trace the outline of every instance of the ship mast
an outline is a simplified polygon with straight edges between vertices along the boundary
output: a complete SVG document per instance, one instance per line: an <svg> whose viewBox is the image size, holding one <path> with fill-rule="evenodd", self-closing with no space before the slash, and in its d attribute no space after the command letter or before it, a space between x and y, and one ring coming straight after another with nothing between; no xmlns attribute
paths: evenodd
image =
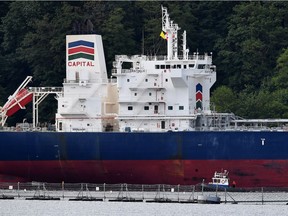
<svg viewBox="0 0 288 216"><path fill-rule="evenodd" d="M188 60L189 51L190 50L186 48L186 29L183 33L183 60Z"/></svg>
<svg viewBox="0 0 288 216"><path fill-rule="evenodd" d="M178 59L178 46L177 31L180 30L180 26L179 28L178 24L174 24L172 20L170 20L169 15L167 11L167 8L162 6L162 30L166 33L167 47L167 59L169 60Z"/></svg>

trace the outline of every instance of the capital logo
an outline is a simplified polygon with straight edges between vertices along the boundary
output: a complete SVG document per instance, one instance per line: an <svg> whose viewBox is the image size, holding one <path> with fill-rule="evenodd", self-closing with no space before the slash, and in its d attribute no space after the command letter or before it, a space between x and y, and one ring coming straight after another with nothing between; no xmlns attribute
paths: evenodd
<svg viewBox="0 0 288 216"><path fill-rule="evenodd" d="M89 60L94 60L94 43L92 42L81 40L77 40L79 41L76 41L68 43L68 61L77 59L82 58Z"/></svg>

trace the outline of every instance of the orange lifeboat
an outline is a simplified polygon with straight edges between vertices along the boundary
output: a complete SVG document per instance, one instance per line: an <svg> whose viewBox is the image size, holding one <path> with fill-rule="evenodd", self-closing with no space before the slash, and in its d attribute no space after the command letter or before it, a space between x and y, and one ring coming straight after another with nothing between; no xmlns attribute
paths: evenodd
<svg viewBox="0 0 288 216"><path fill-rule="evenodd" d="M28 90L24 88L22 89L21 89L11 101L6 104L5 105L2 109L2 111L5 111L6 109L6 116L11 116L15 113L20 109L22 108L27 104L32 101L33 97L33 93L28 91Z"/></svg>

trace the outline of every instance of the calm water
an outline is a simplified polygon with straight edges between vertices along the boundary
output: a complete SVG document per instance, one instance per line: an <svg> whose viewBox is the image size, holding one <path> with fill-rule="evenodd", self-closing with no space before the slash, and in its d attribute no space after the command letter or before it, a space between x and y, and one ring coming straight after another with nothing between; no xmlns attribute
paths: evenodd
<svg viewBox="0 0 288 216"><path fill-rule="evenodd" d="M251 204L220 204L216 205L200 204L178 204L172 203L168 204L160 203L130 203L108 202L74 202L66 200L54 201L44 201L12 200L0 200L0 215L3 216L53 216L57 215L66 216L92 215L115 216L124 216L145 215L149 216L153 215L162 216L173 215L177 216L186 215L200 216L205 215L213 216L214 215L220 216L225 215L230 215L245 216L249 215L253 216L274 215L276 216L281 215L287 215L288 209L288 205L280 204L267 204L263 205Z"/></svg>

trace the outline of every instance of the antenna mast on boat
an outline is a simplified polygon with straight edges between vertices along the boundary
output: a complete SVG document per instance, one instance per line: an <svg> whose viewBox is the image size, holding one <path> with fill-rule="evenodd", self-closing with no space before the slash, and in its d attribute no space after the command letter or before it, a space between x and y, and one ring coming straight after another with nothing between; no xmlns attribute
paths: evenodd
<svg viewBox="0 0 288 216"><path fill-rule="evenodd" d="M184 30L182 37L183 35L183 60L188 60L189 51L190 50L186 48L186 30Z"/></svg>
<svg viewBox="0 0 288 216"><path fill-rule="evenodd" d="M178 59L178 42L177 31L181 29L180 28L176 23L174 24L172 20L170 20L168 12L166 7L161 6L162 8L162 30L166 33L167 47L167 59L170 60L174 59Z"/></svg>

